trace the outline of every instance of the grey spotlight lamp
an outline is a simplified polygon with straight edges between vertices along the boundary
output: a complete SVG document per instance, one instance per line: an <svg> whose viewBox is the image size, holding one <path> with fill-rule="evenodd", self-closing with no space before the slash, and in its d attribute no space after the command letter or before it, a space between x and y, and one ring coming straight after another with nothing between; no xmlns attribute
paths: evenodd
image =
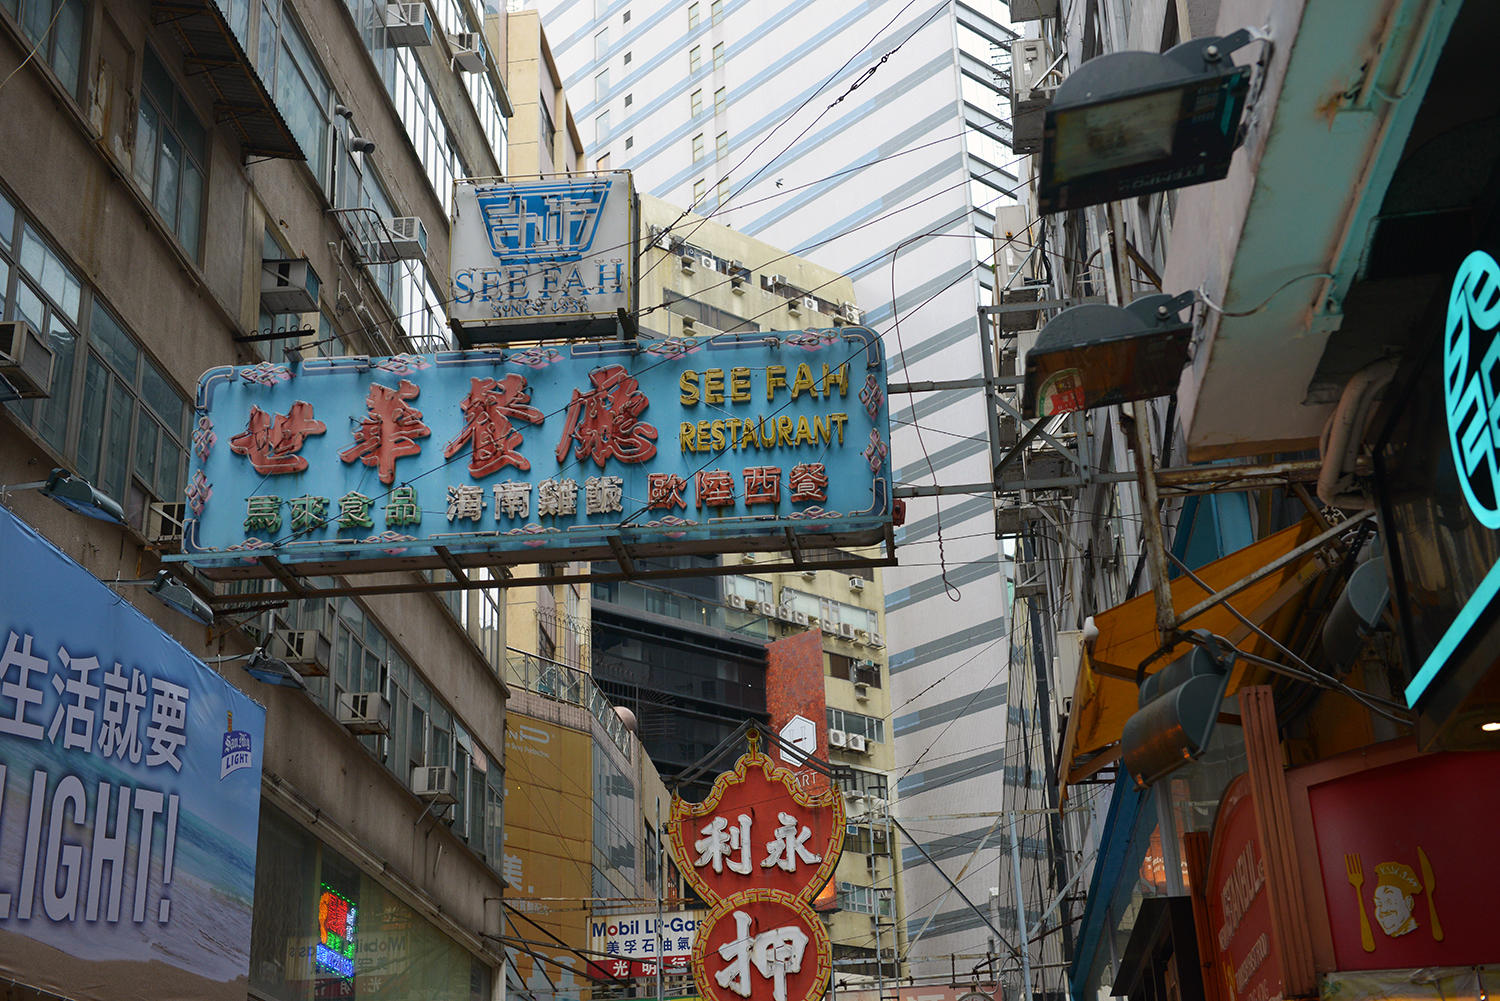
<svg viewBox="0 0 1500 1001"><path fill-rule="evenodd" d="M1240 122L1249 89L1250 68L1232 64L1229 54L1262 35L1243 29L1226 36L1193 39L1162 53L1127 51L1098 56L1085 62L1059 86L1044 118L1038 196L1039 209L1044 214L1125 199L1220 179L1226 175L1240 136Z"/></svg>
<svg viewBox="0 0 1500 1001"><path fill-rule="evenodd" d="M1201 630L1195 632L1202 644L1147 679L1141 684L1138 711L1128 719L1121 734L1121 761L1139 789L1144 789L1204 754L1216 724L1235 659L1233 647L1224 648L1217 637Z"/></svg>
<svg viewBox="0 0 1500 1001"><path fill-rule="evenodd" d="M208 604L173 577L169 571L161 569L150 583L148 589L150 593L168 607L206 625L211 625L214 619L214 612Z"/></svg>
<svg viewBox="0 0 1500 1001"><path fill-rule="evenodd" d="M247 672L258 681L268 684L305 690L306 686L302 676L283 660L266 654L263 648L257 648L251 655L246 667Z"/></svg>
<svg viewBox="0 0 1500 1001"><path fill-rule="evenodd" d="M360 136L351 134L350 143L350 148L353 152L361 154L369 154L375 150L376 146L374 141Z"/></svg>
<svg viewBox="0 0 1500 1001"><path fill-rule="evenodd" d="M1026 357L1022 409L1027 416L1040 417L1166 395L1175 391L1188 358L1194 325L1179 318L1179 312L1193 302L1196 294L1190 290L1175 297L1163 294L1147 295L1123 307L1095 303L1078 305L1062 311L1044 326Z"/></svg>
<svg viewBox="0 0 1500 1001"><path fill-rule="evenodd" d="M11 485L0 486L0 495L17 490L35 490L72 511L99 520L124 524L126 520L120 504L81 477L59 468L54 469L47 480Z"/></svg>

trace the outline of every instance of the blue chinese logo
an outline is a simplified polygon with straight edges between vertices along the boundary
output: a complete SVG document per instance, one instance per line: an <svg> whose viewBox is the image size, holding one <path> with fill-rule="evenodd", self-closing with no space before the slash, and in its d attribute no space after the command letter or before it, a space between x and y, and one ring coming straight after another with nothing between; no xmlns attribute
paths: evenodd
<svg viewBox="0 0 1500 1001"><path fill-rule="evenodd" d="M600 216L612 184L611 179L599 178L540 185L479 187L476 192L492 251L497 258L518 261L560 261L577 259L591 251Z"/></svg>
<svg viewBox="0 0 1500 1001"><path fill-rule="evenodd" d="M1476 250L1461 263L1450 294L1444 345L1444 385L1447 422L1454 460L1464 492L1474 516L1488 529L1500 529L1500 464L1497 460L1497 446L1500 442L1500 407L1497 403L1496 368L1500 363L1500 337L1495 336L1500 323L1500 266L1490 254Z"/></svg>

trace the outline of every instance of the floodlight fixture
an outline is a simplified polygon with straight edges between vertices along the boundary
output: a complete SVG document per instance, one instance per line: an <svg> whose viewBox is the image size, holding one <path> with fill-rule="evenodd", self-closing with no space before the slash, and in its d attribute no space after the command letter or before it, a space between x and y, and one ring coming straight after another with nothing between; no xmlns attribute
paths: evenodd
<svg viewBox="0 0 1500 1001"><path fill-rule="evenodd" d="M306 685L302 676L293 668L283 660L266 654L263 648L257 648L251 655L246 667L247 672L258 681L268 684L305 690Z"/></svg>
<svg viewBox="0 0 1500 1001"><path fill-rule="evenodd" d="M1193 39L1162 53L1127 51L1100 55L1084 63L1059 86L1044 118L1038 193L1039 210L1044 214L1079 208L1217 180L1226 176L1240 138L1240 124L1249 89L1251 69L1233 64L1228 55L1255 39L1267 40L1264 34L1243 29L1226 36Z"/></svg>
<svg viewBox="0 0 1500 1001"><path fill-rule="evenodd" d="M214 620L214 612L208 604L171 575L168 570L160 570L148 587L149 592L166 606L205 625L211 625Z"/></svg>
<svg viewBox="0 0 1500 1001"><path fill-rule="evenodd" d="M1208 746L1221 709L1235 657L1234 648L1221 646L1219 638L1201 630L1195 631L1203 643L1145 680L1141 685L1137 712L1125 722L1121 738L1121 761L1139 789L1144 789L1202 755Z"/></svg>
<svg viewBox="0 0 1500 1001"><path fill-rule="evenodd" d="M48 480L9 485L0 485L0 496L14 491L35 490L70 510L98 520L123 524L127 522L120 504L81 477L58 468L53 470Z"/></svg>
<svg viewBox="0 0 1500 1001"><path fill-rule="evenodd" d="M1047 417L1073 411L1168 395L1175 391L1188 358L1193 325L1180 319L1178 313L1193 302L1195 295L1192 291L1174 297L1163 294L1147 295L1124 307L1087 303L1064 310L1046 324L1026 356L1022 410L1029 417Z"/></svg>

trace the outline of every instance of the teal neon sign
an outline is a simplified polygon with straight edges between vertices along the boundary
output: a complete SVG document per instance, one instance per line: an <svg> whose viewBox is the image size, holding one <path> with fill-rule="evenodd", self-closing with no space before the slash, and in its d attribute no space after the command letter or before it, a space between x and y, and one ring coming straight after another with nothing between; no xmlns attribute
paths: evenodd
<svg viewBox="0 0 1500 1001"><path fill-rule="evenodd" d="M1444 336L1443 377L1446 419L1455 466L1467 503L1478 522L1490 530L1500 529L1500 409L1496 385L1500 360L1500 264L1485 251L1474 251L1461 263L1451 289ZM1408 705L1415 705L1500 590L1500 563L1488 572L1405 690Z"/></svg>

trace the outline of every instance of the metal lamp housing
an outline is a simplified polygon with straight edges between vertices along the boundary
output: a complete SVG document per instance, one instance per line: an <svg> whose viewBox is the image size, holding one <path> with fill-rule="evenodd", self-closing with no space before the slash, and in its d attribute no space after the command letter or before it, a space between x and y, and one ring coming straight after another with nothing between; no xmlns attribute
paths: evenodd
<svg viewBox="0 0 1500 1001"><path fill-rule="evenodd" d="M1125 199L1216 180L1226 176L1239 136L1239 127L1249 87L1250 69L1232 64L1227 55L1250 40L1250 32L1242 30L1225 37L1208 37L1185 42L1162 54L1134 50L1101 55L1084 63L1059 86L1044 119L1038 197L1039 210L1044 214Z"/></svg>
<svg viewBox="0 0 1500 1001"><path fill-rule="evenodd" d="M1046 324L1026 357L1022 408L1026 416L1039 417L1167 395L1176 390L1187 359L1194 326L1180 321L1171 306L1182 301L1163 294L1144 297L1125 307L1086 303L1064 310Z"/></svg>
<svg viewBox="0 0 1500 1001"><path fill-rule="evenodd" d="M1200 646L1149 678L1141 685L1139 709L1124 725L1121 741L1121 760L1138 788L1144 789L1203 754L1212 735L1223 701L1234 658L1219 656Z"/></svg>
<svg viewBox="0 0 1500 1001"><path fill-rule="evenodd" d="M40 493L74 512L99 520L124 524L126 520L123 510L118 502L91 485L87 480L61 469L54 469L46 482L38 488Z"/></svg>

